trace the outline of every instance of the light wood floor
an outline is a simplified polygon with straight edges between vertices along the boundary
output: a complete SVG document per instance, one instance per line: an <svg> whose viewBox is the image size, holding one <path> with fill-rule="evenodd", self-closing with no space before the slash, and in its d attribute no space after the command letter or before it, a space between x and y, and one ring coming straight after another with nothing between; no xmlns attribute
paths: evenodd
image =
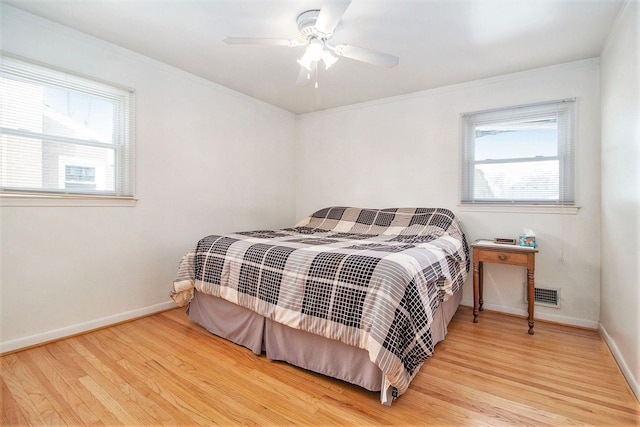
<svg viewBox="0 0 640 427"><path fill-rule="evenodd" d="M2 414L0 425L236 425L241 424L264 425L364 425L385 424L408 425L616 425L640 425L640 407L623 378L607 347L597 332L537 322L534 336L528 335L525 319L488 312L481 313L480 323L473 325L470 308L460 307L450 326L446 341L437 346L435 356L425 364L408 391L389 407L381 406L378 395L348 384L254 355L248 350L211 335L189 321L182 308L1 357Z"/></svg>

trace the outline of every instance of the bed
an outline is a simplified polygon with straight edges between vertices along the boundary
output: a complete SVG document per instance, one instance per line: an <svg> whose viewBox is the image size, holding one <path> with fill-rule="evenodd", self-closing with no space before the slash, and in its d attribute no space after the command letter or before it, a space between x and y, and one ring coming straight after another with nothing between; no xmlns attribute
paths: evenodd
<svg viewBox="0 0 640 427"><path fill-rule="evenodd" d="M349 207L328 207L315 212L293 227L275 230L258 230L203 237L180 261L171 296L179 306L188 306L189 318L211 332L274 360L282 360L305 369L334 377L380 393L381 403L388 404L404 393L424 362L433 354L435 345L445 337L448 323L457 309L470 264L468 243L457 219L451 211L441 208L404 208L372 209Z"/></svg>

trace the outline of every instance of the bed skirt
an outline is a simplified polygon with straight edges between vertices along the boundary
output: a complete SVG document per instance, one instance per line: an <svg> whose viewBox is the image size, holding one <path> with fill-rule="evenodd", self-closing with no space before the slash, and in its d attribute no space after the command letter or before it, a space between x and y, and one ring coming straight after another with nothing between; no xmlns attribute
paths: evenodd
<svg viewBox="0 0 640 427"><path fill-rule="evenodd" d="M257 355L264 353L268 359L281 361L357 385L371 391L380 391L383 403L390 400L390 390L382 390L383 384L382 372L369 358L368 351L347 345L341 342L312 334L283 325L268 319L252 311L222 299L196 291L188 307L188 317L212 333L249 349ZM438 307L431 326L434 345L444 339L447 333L447 326L457 309L463 294L459 291Z"/></svg>

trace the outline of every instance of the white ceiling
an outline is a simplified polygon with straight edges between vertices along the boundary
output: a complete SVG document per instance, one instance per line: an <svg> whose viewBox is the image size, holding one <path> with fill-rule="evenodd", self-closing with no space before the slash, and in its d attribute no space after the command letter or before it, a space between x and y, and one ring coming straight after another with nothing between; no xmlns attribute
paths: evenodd
<svg viewBox="0 0 640 427"><path fill-rule="evenodd" d="M301 87L294 85L300 68L296 62L303 54L305 47L251 46L234 46L223 43L224 36L271 37L293 39L297 36L296 18L302 11L320 8L325 0L1 0L7 4L78 30L155 59L295 113L305 113L398 95L514 72L590 58L598 56L624 0L353 0L335 31L331 42L351 44L393 54L400 58L400 65L389 69L342 58L329 70L319 69L317 90L311 85Z"/></svg>

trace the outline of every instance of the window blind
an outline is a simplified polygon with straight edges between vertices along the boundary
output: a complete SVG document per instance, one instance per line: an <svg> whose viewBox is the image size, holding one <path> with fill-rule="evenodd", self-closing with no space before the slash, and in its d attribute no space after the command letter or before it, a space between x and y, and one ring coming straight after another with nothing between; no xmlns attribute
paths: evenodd
<svg viewBox="0 0 640 427"><path fill-rule="evenodd" d="M575 98L462 114L462 155L461 200L462 204L542 204L575 205L575 185L574 181L575 159Z"/></svg>
<svg viewBox="0 0 640 427"><path fill-rule="evenodd" d="M0 183L3 193L31 194L36 193L132 197L134 189L134 149L135 95L131 90L2 54L0 72Z"/></svg>

